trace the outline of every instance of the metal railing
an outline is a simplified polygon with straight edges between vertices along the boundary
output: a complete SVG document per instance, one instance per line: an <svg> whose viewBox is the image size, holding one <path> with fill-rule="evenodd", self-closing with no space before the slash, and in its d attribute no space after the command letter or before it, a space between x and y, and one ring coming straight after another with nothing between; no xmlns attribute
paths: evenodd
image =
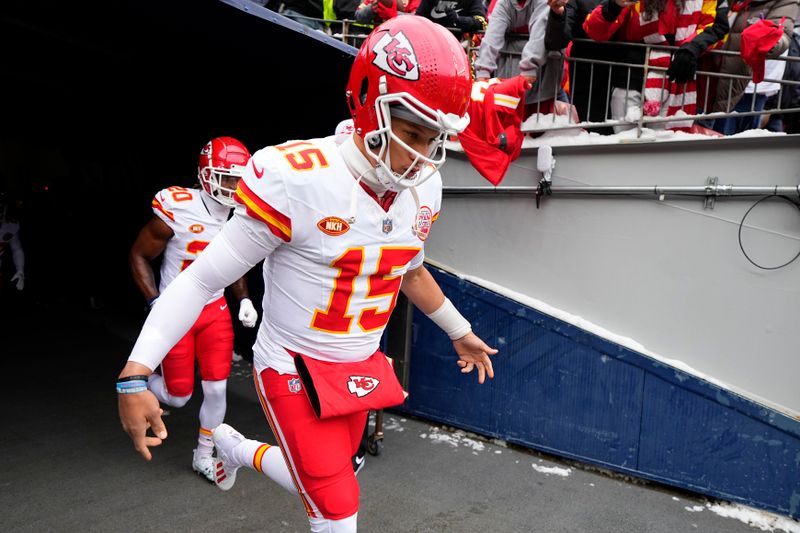
<svg viewBox="0 0 800 533"><path fill-rule="evenodd" d="M768 114L787 114L800 112L800 107L781 107L783 93L800 85L799 81L764 79L762 83L775 83L779 87L776 95L777 107L761 110L755 108L755 97L751 101L751 108L746 111L713 111L716 96L711 93L711 88L721 81L750 80L748 76L721 73L710 70L697 70L697 86L703 89L703 95L697 94L696 102L685 102L686 107L696 104L695 112L685 112L681 103L679 113L668 116L648 116L644 111L645 98L639 98L639 104L633 108L626 108L622 116L613 116L611 109L612 89L623 89L625 102L633 92L643 96L648 73L654 70L664 72L668 69L649 65L649 59L652 51L674 52L678 47L635 43L597 42L586 39L573 39L577 43L590 43L594 46L615 46L621 49L641 49L642 61L633 63L576 57L565 57L560 51L549 54L560 55L570 67L581 64L589 65L589 79L577 76L577 68L568 68L574 74L569 81L569 91L563 92L561 83L556 87L552 95L543 95L537 92L534 104L523 126L523 131L534 134L546 131L613 128L616 132L635 128L636 137L640 138L646 129L662 129L678 123L692 123L710 126L715 120L731 117L761 116ZM325 26L328 35L357 48L369 32L369 27L350 19L334 20L293 16L292 18L319 22ZM559 99L559 93L567 95L566 102L575 107L574 96L579 88L588 96L588 105L582 117L578 113L577 121L572 113L564 115L543 111L542 101ZM611 75L597 75L601 69L608 73L612 69L625 69L627 80L623 88L612 86ZM472 62L478 52L471 34L465 34L461 42ZM588 121L593 105L603 106L603 121ZM738 52L715 50L710 50L705 53L712 56L739 56ZM730 110L735 96L731 90L734 84L730 83L724 109ZM521 56L519 52L508 47L500 51L501 57ZM507 36L509 40L527 40L529 35L513 33ZM774 58L775 61L800 62L800 58L783 56ZM631 86L633 76L642 78L641 86ZM661 101L665 102L668 95L666 87L662 85ZM606 81L601 87L598 79ZM596 91L602 91L599 99ZM753 92L758 92L758 83Z"/></svg>
<svg viewBox="0 0 800 533"><path fill-rule="evenodd" d="M625 101L632 92L644 93L644 85L649 71L654 70L665 72L666 68L648 65L650 55L654 50L674 52L678 47L628 43L601 43L577 38L575 42L584 42L599 46L610 44L617 46L643 49L643 61L639 64L573 57L565 57L568 63L589 65L589 79L579 79L576 75L569 80L570 90L568 97L569 104L574 105L574 97L580 84L584 84L581 89L588 89L588 107L585 114L590 116L591 106L599 101L593 98L598 90L603 91L599 104L604 106L604 121L594 122L579 118L577 122L570 113L560 120L554 113L545 114L537 107L533 113L533 126L523 129L530 132L583 128L616 127L620 129L635 128L638 138L644 128L678 122L689 122L709 124L719 118L757 116L768 114L784 114L800 112L800 107L781 107L783 92L800 85L798 81L765 78L761 84L772 83L778 85L776 96L777 107L761 110L755 108L755 99L751 99L750 109L746 111L711 111L715 106L715 96L709 92L720 81L742 80L749 83L751 77L708 70L698 70L696 76L697 86L704 89L702 94L697 95L696 112L680 112L676 115L666 116L647 116L643 111L644 98L639 99L641 103L633 113L626 112L622 117L610 115L612 87L611 75L598 76L607 81L603 87L596 87L595 69L603 68L607 72L612 68L625 70L627 80L624 87ZM721 108L731 110L734 106L733 83L728 83L728 92ZM739 56L738 51L708 50L709 56ZM635 88L631 86L631 79L636 71L641 72L642 84ZM783 56L773 60L787 62L800 62L800 58ZM666 87L662 84L660 101L665 102L668 94ZM696 102L684 102L679 105L680 111ZM755 84L753 91L759 93L759 84ZM558 98L558 87L551 98ZM577 69L570 68L570 72L577 73ZM537 100L541 100L541 95L537 95Z"/></svg>

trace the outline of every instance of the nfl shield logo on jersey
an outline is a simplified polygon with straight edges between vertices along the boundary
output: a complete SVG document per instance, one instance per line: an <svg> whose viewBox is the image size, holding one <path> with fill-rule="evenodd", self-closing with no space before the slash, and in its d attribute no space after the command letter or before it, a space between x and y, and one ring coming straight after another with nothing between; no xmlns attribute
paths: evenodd
<svg viewBox="0 0 800 533"><path fill-rule="evenodd" d="M393 223L391 219L387 218L383 220L382 227L383 233L387 234L391 232L393 228Z"/></svg>
<svg viewBox="0 0 800 533"><path fill-rule="evenodd" d="M298 378L293 378L289 380L288 381L288 390L292 393L298 393L300 392L302 387L301 384L301 380Z"/></svg>

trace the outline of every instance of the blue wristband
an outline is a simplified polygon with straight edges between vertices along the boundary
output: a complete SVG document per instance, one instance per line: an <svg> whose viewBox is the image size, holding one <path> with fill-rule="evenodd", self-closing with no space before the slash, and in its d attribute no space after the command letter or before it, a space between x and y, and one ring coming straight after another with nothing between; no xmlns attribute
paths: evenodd
<svg viewBox="0 0 800 533"><path fill-rule="evenodd" d="M144 392L148 390L147 387L138 387L125 389L117 387L117 393L120 394L132 394Z"/></svg>
<svg viewBox="0 0 800 533"><path fill-rule="evenodd" d="M116 385L116 389L117 393L122 394L133 394L143 392L147 390L147 382L143 380L130 380L132 381L118 382Z"/></svg>

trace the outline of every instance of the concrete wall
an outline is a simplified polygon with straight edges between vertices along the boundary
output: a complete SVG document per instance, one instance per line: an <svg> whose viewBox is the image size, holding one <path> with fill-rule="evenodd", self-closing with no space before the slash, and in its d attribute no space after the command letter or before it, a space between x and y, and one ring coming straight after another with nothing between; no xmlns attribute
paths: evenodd
<svg viewBox="0 0 800 533"><path fill-rule="evenodd" d="M797 321L800 316L800 260L778 270L762 270L747 261L736 239L742 217L758 198L717 200L714 209L704 209L702 198L642 198L549 196L537 210L533 197L521 195L470 196L446 195L441 215L426 246L426 256L456 273L477 277L540 301L633 341L662 358L671 359L756 400L797 416L800 412L800 365ZM708 176L717 176L720 183L743 185L797 185L800 181L800 138L784 137L552 148L557 162L552 185L704 185ZM800 211L785 202L774 200L761 203L748 217L742 241L751 258L765 265L783 264L800 251ZM445 186L491 185L472 168L462 153L450 156L443 170ZM500 186L522 185L535 186L541 176L536 170L536 150L525 149Z"/></svg>

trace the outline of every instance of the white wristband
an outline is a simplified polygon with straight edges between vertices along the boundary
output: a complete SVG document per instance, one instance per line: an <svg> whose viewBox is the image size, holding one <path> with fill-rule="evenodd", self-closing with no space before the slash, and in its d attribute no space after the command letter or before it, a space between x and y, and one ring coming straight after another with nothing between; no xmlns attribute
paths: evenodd
<svg viewBox="0 0 800 533"><path fill-rule="evenodd" d="M448 298L445 298L443 304L435 311L427 316L448 335L451 340L456 340L461 338L471 332L471 325L459 312Z"/></svg>

